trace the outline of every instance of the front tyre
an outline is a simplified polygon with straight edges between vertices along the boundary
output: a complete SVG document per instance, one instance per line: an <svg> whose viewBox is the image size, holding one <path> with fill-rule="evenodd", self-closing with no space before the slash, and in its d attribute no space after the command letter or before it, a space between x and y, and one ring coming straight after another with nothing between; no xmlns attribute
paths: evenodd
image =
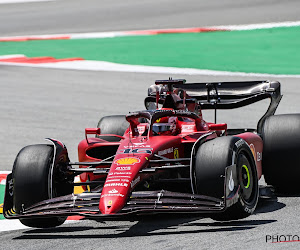
<svg viewBox="0 0 300 250"><path fill-rule="evenodd" d="M115 115L111 116L105 116L100 119L98 123L97 127L101 129L101 134L111 134L122 136L123 136L125 132L128 128L129 127L129 123L126 119L126 115ZM113 136L104 136L103 139L104 139L111 142L118 141L120 140L120 138ZM96 136L102 139L101 135L100 136Z"/></svg>
<svg viewBox="0 0 300 250"><path fill-rule="evenodd" d="M71 183L61 181L54 173L55 173L57 169L52 169L52 165L54 156L54 150L53 146L42 144L37 145L32 145L25 147L20 151L15 160L12 173L14 184L14 205L17 213L22 213L23 210L38 202L59 196L70 194L73 190ZM63 224L67 217L46 217L48 218L24 219L20 219L21 223L27 226L41 228L54 227ZM55 168L59 168L59 166L55 166Z"/></svg>
<svg viewBox="0 0 300 250"><path fill-rule="evenodd" d="M204 143L199 148L196 155L195 170L195 180L197 193L199 194L211 196L218 198L223 198L225 193L224 182L230 180L224 180L225 173L228 166L236 165L237 181L239 186L238 193L238 201L234 204L226 209L223 213L212 215L211 217L216 220L222 220L220 221L241 219L251 215L255 209L258 201L258 182L256 166L252 153L248 145L244 140L237 137L227 136L229 137L220 137Z"/></svg>

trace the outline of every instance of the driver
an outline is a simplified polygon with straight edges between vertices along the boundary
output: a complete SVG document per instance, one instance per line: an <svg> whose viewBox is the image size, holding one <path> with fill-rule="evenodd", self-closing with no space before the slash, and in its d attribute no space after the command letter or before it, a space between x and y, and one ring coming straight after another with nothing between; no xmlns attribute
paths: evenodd
<svg viewBox="0 0 300 250"><path fill-rule="evenodd" d="M154 135L175 135L179 134L180 130L177 117L164 117L155 122L153 125L152 132L153 130Z"/></svg>

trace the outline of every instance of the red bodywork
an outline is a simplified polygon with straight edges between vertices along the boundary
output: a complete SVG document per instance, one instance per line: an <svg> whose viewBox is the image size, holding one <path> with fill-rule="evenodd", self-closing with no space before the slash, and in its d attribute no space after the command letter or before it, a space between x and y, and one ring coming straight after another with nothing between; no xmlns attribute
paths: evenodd
<svg viewBox="0 0 300 250"><path fill-rule="evenodd" d="M132 191L138 184L143 182L154 175L160 175L162 170L149 174L145 173L141 173L141 169L148 169L150 159L157 159L157 156L170 159L183 158L191 158L191 152L185 148L189 145L194 145L201 136L211 133L206 139L212 139L220 136L223 129L226 134L227 124L220 124L206 123L200 115L196 120L190 118L178 120L178 133L175 135L161 136L156 136L150 131L146 136L144 133L149 125L149 123L138 123L136 117L127 116L127 119L131 125L119 142L108 142L103 139L97 138L87 138L79 143L78 149L80 162L87 162L100 161L105 159L97 158L89 153L97 149L103 152L107 149L111 150L115 150L115 156L111 164L103 165L98 169L105 169L110 167L109 171L107 175L96 175L92 173L83 173L80 177L82 182L91 181L104 179L105 181L101 194L99 205L99 209L102 214L114 214L119 212L125 205ZM257 168L258 178L260 178L262 174L261 158L263 147L262 139L258 135L253 133L245 132L234 136L244 139L248 144L254 156ZM88 134L93 134L92 131L97 135L98 130L88 129ZM176 111L168 109L169 113Z"/></svg>
<svg viewBox="0 0 300 250"><path fill-rule="evenodd" d="M126 116L110 116L101 118L98 124L99 128L86 128L85 137L78 145L79 162L70 162L66 148L63 143L50 139L54 152L49 183L50 199L42 200L22 210L19 214L15 213L14 198L14 186L13 173L7 176L4 206L5 219L15 218L64 217L72 215L80 215L90 219L101 220L142 215L150 213L200 213L204 215L224 212L230 207L236 204L243 207L241 213L251 214L255 208L258 196L258 186L257 181L262 175L263 130L266 119L274 114L281 99L280 83L275 81L220 82L202 83L187 83L184 79L158 80L148 88L148 95L144 101L146 110L130 113ZM233 109L242 107L269 98L270 103L265 114L260 118L255 129L227 129L227 124L217 124L217 109ZM78 194L70 193L63 196L56 196L51 192L56 185L81 186L88 191ZM247 167L237 167L239 152L245 152L252 170L255 164L256 172L251 171L254 179L252 188L247 189L249 185L241 185L245 179L249 183L250 176ZM208 123L203 119L201 110L215 110L215 123ZM73 183L76 175L80 175L81 183ZM226 154L217 154L225 148L230 157L226 159ZM201 185L203 185L207 192L201 192ZM227 143L231 143L229 147L224 148ZM243 174L243 169L248 172ZM205 161L211 163L205 165Z"/></svg>

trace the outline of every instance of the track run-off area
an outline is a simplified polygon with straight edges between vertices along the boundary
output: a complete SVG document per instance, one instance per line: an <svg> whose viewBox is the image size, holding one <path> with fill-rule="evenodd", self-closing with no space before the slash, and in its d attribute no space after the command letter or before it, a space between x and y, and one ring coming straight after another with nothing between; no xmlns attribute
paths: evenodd
<svg viewBox="0 0 300 250"><path fill-rule="evenodd" d="M250 25L171 29L116 32L106 32L94 33L49 35L13 37L0 37L0 64L12 63L17 64L34 64L38 66L72 69L99 70L156 73L182 73L199 75L204 74L218 75L225 74L244 74L261 75L266 74L299 77L300 73L300 53L295 53L300 45L300 22L286 22L282 23L275 23Z"/></svg>

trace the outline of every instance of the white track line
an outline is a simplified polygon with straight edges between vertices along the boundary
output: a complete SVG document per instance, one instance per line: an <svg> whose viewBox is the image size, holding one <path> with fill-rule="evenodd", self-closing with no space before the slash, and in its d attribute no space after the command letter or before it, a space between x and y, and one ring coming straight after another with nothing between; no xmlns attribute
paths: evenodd
<svg viewBox="0 0 300 250"><path fill-rule="evenodd" d="M72 70L81 70L100 71L119 72L142 73L155 73L177 75L198 75L221 76L229 76L252 77L271 77L294 78L300 78L300 75L271 74L257 73L234 72L224 71L206 70L190 68L163 67L155 66L130 65L114 63L102 61L83 60L83 61L60 62L54 63L31 64L27 63L16 63L0 62L0 65L19 66L45 68L65 69Z"/></svg>
<svg viewBox="0 0 300 250"><path fill-rule="evenodd" d="M16 219L11 220L3 219L5 220L0 220L0 232L7 231L17 230L24 229L29 229L29 227L23 225L20 221Z"/></svg>
<svg viewBox="0 0 300 250"><path fill-rule="evenodd" d="M274 28L287 27L291 27L300 26L300 21L292 21L290 22L269 23L254 24L242 25L232 25L220 26L210 27L213 28L219 29L238 30L248 30L265 29Z"/></svg>
<svg viewBox="0 0 300 250"><path fill-rule="evenodd" d="M2 219L4 220L0 220L0 232L9 231L17 230L30 229L34 229L29 227L28 227L24 225L17 219ZM81 222L78 220L68 220L63 223L66 224L76 223Z"/></svg>
<svg viewBox="0 0 300 250"><path fill-rule="evenodd" d="M10 55L2 55L0 56L0 60L3 59L19 58L23 58L26 56L23 54L12 54ZM1 173L3 171L0 171L0 175Z"/></svg>
<svg viewBox="0 0 300 250"><path fill-rule="evenodd" d="M0 171L0 174L7 174L11 173L11 171Z"/></svg>

